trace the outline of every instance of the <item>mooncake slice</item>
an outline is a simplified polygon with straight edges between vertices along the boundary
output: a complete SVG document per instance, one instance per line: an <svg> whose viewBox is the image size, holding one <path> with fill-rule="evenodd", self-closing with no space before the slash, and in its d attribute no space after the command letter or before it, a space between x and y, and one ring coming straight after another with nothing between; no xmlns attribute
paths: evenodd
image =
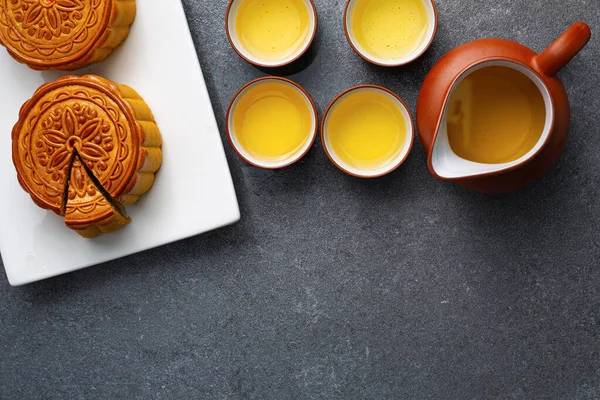
<svg viewBox="0 0 600 400"><path fill-rule="evenodd" d="M82 236L88 238L93 238L105 233L114 232L131 221L125 214L125 208L113 199L110 196L93 176L92 172L88 169L77 153L72 164L68 182L63 200L63 210L65 218L65 224Z"/></svg>
<svg viewBox="0 0 600 400"><path fill-rule="evenodd" d="M74 70L104 59L128 36L130 27L136 15L136 0L0 0L0 42L16 60L36 70L56 69L61 70Z"/></svg>
<svg viewBox="0 0 600 400"><path fill-rule="evenodd" d="M97 76L88 75L83 77L67 76L41 86L21 108L19 120L13 129L13 160L20 184L37 205L66 217L67 225L86 237L92 237L92 231L98 234L111 231L125 224L126 217L120 205L133 204L153 186L155 174L162 162L161 136L149 107L134 90L124 85L117 84ZM85 213L91 229L87 229L81 213ZM110 214L112 219L106 219Z"/></svg>

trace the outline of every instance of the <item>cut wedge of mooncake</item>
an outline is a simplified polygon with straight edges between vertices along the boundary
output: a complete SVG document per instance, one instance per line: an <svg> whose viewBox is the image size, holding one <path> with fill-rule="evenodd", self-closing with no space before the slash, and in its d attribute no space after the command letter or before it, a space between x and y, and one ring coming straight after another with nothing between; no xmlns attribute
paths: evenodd
<svg viewBox="0 0 600 400"><path fill-rule="evenodd" d="M92 171L87 168L80 156L76 154L72 163L62 207L65 218L65 224L82 236L88 238L93 238L105 233L113 232L132 221L125 214L125 209L123 205L115 201L103 188L94 177Z"/></svg>
<svg viewBox="0 0 600 400"><path fill-rule="evenodd" d="M52 69L65 70L74 70L104 59L128 36L130 26L135 18L136 12L136 0L0 0L0 42L16 60L38 70Z"/></svg>
<svg viewBox="0 0 600 400"><path fill-rule="evenodd" d="M19 120L13 130L13 160L20 184L38 206L65 217L66 224L82 236L89 238L117 230L128 222L123 205L133 204L153 186L155 174L162 162L161 136L149 107L134 90L126 86L117 84L97 76L89 75L83 77L67 76L41 86L21 108Z"/></svg>

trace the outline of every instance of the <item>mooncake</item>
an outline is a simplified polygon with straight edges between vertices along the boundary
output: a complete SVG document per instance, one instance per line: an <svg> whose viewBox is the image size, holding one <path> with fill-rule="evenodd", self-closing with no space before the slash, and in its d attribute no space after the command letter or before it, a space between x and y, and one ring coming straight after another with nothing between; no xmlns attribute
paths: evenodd
<svg viewBox="0 0 600 400"><path fill-rule="evenodd" d="M74 70L104 59L128 36L130 26L135 18L136 10L135 0L0 0L0 42L16 60L36 70L56 69L61 70Z"/></svg>
<svg viewBox="0 0 600 400"><path fill-rule="evenodd" d="M132 88L114 83L98 76L88 75L81 77L67 76L41 86L21 108L19 119L12 132L12 153L19 183L37 205L64 217L66 225L84 237L90 238L119 229L130 221L126 215L124 205L133 204L153 186L155 174L162 162L162 139L150 108Z"/></svg>

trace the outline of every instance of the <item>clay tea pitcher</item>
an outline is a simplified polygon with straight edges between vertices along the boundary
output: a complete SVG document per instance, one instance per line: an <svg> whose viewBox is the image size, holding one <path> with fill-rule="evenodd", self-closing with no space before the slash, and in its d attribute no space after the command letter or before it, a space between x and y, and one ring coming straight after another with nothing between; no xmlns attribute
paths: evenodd
<svg viewBox="0 0 600 400"><path fill-rule="evenodd" d="M540 55L520 44L502 39L483 39L464 44L446 54L431 70L422 86L417 105L417 122L421 141L428 154L428 165L432 174L442 180L455 181L468 188L486 193L504 193L518 189L542 177L556 162L566 143L570 121L570 108L566 91L556 75L587 43L591 36L590 27L578 21Z"/></svg>

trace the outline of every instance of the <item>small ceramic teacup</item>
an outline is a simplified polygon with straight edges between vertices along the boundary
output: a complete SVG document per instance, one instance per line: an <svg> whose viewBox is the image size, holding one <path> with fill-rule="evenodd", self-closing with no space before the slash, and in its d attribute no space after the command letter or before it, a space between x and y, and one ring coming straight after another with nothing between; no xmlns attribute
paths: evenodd
<svg viewBox="0 0 600 400"><path fill-rule="evenodd" d="M229 141L236 153L249 164L264 169L280 169L295 163L308 153L316 138L318 126L318 114L314 103L309 94L299 85L288 79L271 76L256 79L246 84L235 94L228 108L226 119L226 128Z"/></svg>
<svg viewBox="0 0 600 400"><path fill-rule="evenodd" d="M230 43L239 56L250 63L259 67L280 67L285 66L297 60L307 51L315 37L317 29L317 12L313 0L230 0L226 15L226 31Z"/></svg>
<svg viewBox="0 0 600 400"><path fill-rule="evenodd" d="M438 17L434 0L348 0L344 12L344 28L348 42L357 54L367 61L377 65L391 67L404 65L413 61L426 52L433 42L437 29Z"/></svg>
<svg viewBox="0 0 600 400"><path fill-rule="evenodd" d="M324 150L332 162L341 170L352 176L363 178L374 178L383 176L398 168L406 159L411 151L414 140L414 126L412 117L404 101L394 93L382 87L373 85L362 85L348 89L336 97L329 105L322 119L321 136Z"/></svg>

